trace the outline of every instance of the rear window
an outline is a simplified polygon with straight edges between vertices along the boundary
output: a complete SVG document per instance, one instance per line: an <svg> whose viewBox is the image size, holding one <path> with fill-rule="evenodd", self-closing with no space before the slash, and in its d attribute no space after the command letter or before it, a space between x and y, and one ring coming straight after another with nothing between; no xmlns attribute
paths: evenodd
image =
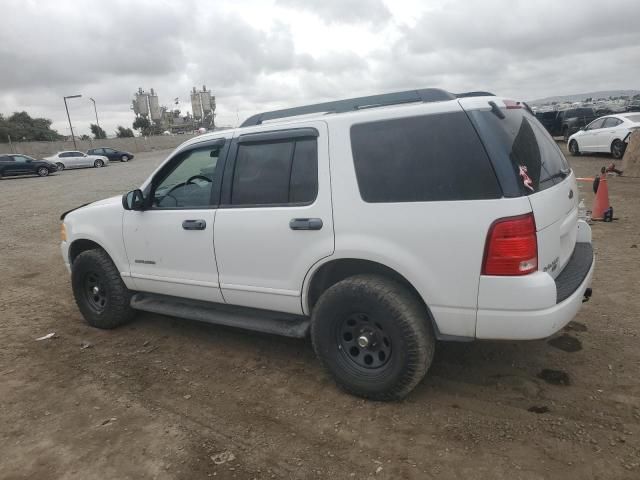
<svg viewBox="0 0 640 480"><path fill-rule="evenodd" d="M389 202L414 202L456 200L487 199L500 198L502 194L498 182L482 144L464 112L453 112L442 114L395 119L352 125L351 130L351 142L354 164L360 193L363 200L370 203Z"/></svg>
<svg viewBox="0 0 640 480"><path fill-rule="evenodd" d="M593 110L588 108L576 108L578 109L573 109L568 111L566 115L566 118L577 117L591 117L595 116Z"/></svg>
<svg viewBox="0 0 640 480"><path fill-rule="evenodd" d="M480 110L469 111L469 115L490 155L507 196L514 196L534 193L548 188L562 181L569 173L569 165L556 143L535 118L523 109L501 109L504 119L492 111ZM513 178L516 179L515 192L513 186Z"/></svg>

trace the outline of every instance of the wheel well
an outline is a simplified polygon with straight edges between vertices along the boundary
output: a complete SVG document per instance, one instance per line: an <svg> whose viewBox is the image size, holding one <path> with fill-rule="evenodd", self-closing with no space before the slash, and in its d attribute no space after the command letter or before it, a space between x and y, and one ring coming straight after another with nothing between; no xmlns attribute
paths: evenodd
<svg viewBox="0 0 640 480"><path fill-rule="evenodd" d="M74 241L71 245L69 249L69 263L72 264L79 254L85 251L95 249L102 249L102 247L97 243L90 240L83 239L79 239Z"/></svg>
<svg viewBox="0 0 640 480"><path fill-rule="evenodd" d="M308 292L308 302L309 310L312 311L315 305L323 293L332 286L341 281L349 277L360 274L374 274L381 275L394 280L401 284L411 291L424 306L428 313L430 318L432 318L427 306L419 293L406 278L394 270L382 264L368 260L356 259L339 259L327 263L321 266L315 273L311 281Z"/></svg>

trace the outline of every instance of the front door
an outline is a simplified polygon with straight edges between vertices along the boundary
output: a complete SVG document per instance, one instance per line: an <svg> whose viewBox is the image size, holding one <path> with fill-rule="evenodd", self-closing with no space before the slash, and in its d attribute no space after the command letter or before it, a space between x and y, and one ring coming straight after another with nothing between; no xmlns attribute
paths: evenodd
<svg viewBox="0 0 640 480"><path fill-rule="evenodd" d="M221 205L217 212L214 238L222 292L227 303L293 313L302 314L301 293L304 280L310 268L319 260L332 254L334 250L334 238L329 170L328 135L326 123L317 121L302 125L292 130L275 130L244 134L234 138L225 170Z"/></svg>
<svg viewBox="0 0 640 480"><path fill-rule="evenodd" d="M589 124L586 128L580 142L580 149L584 151L597 151L598 143L598 136L600 133L605 119L597 119Z"/></svg>
<svg viewBox="0 0 640 480"><path fill-rule="evenodd" d="M131 273L136 290L214 302L223 302L219 287L218 273L214 248L214 228L220 180L216 175L221 166L218 162L226 152L224 139L212 142L204 142L181 151L158 171L145 193L147 206L144 211L126 211L123 222L123 235Z"/></svg>

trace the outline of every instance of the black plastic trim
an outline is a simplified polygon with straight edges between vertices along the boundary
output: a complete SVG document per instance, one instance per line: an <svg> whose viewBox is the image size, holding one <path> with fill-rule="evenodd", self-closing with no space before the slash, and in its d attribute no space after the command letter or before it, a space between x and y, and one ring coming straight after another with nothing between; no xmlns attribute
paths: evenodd
<svg viewBox="0 0 640 480"><path fill-rule="evenodd" d="M305 128L278 130L265 132L251 133L240 135L237 140L237 143L241 144L250 143L271 142L279 140L286 140L304 138L318 137L319 133L317 129L309 127Z"/></svg>
<svg viewBox="0 0 640 480"><path fill-rule="evenodd" d="M557 292L557 303L564 301L574 293L580 286L583 282L591 268L594 259L593 254L593 248L591 243L587 243L581 242L576 244L573 252L567 264L563 270L555 280Z"/></svg>

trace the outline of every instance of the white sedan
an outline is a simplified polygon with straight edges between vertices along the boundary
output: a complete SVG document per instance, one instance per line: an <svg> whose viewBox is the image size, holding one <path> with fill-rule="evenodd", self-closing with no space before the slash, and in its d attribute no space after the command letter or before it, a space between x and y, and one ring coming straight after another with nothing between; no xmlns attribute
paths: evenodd
<svg viewBox="0 0 640 480"><path fill-rule="evenodd" d="M568 146L569 150L572 155L578 155L584 152L594 152L611 153L614 158L618 159L622 158L626 145L624 141L631 130L640 128L640 112L625 113L610 115L599 118L593 121L581 130L570 136L568 140Z"/></svg>
<svg viewBox="0 0 640 480"><path fill-rule="evenodd" d="M62 151L64 152L59 152L54 155L47 157L44 159L56 164L59 171L69 168L75 168L92 167L99 168L109 164L109 160L106 156L92 155L88 155L79 151Z"/></svg>

